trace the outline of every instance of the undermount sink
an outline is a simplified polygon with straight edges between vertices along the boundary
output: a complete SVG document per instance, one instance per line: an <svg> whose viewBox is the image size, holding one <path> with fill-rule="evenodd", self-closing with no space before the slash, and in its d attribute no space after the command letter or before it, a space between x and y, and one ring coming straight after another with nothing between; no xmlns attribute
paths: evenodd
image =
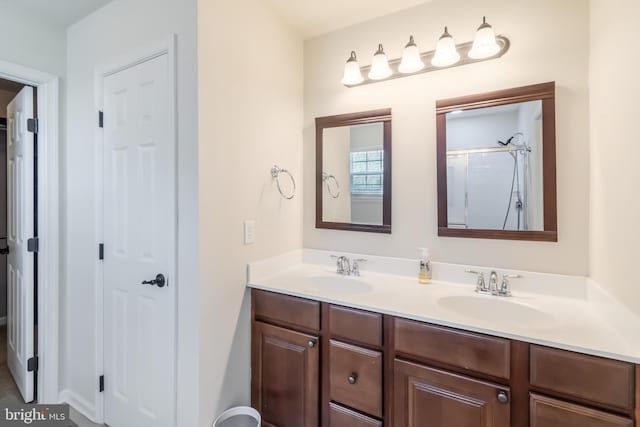
<svg viewBox="0 0 640 427"><path fill-rule="evenodd" d="M355 278L337 275L333 276L314 276L310 278L310 282L315 289L326 291L333 293L351 294L364 293L371 291L372 289L371 285L363 281Z"/></svg>
<svg viewBox="0 0 640 427"><path fill-rule="evenodd" d="M447 310L472 318L480 320L525 328L538 329L551 327L557 324L554 317L547 313L525 304L521 303L510 298L481 295L459 295L443 297L438 300L438 305Z"/></svg>

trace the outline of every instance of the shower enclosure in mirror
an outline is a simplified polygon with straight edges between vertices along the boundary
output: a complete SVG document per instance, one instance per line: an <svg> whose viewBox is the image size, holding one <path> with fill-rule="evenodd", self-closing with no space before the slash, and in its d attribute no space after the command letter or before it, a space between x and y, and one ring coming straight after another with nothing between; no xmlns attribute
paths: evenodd
<svg viewBox="0 0 640 427"><path fill-rule="evenodd" d="M391 109L383 109L364 112L316 118L316 227L320 228L387 233L391 233Z"/></svg>
<svg viewBox="0 0 640 427"><path fill-rule="evenodd" d="M556 204L554 82L485 94L446 100L437 102L439 217L439 236L552 241L557 241Z"/></svg>

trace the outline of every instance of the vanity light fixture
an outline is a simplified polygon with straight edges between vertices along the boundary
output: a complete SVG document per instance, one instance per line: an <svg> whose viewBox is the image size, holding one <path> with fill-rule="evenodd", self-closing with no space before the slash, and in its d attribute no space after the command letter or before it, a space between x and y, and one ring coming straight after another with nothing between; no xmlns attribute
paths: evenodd
<svg viewBox="0 0 640 427"><path fill-rule="evenodd" d="M388 59L380 43L370 65L360 67L356 58L356 54L353 50L346 64L341 82L348 87L374 83L381 81L409 76L484 61L496 59L504 55L510 49L510 41L507 37L495 34L493 29L483 16L483 22L477 30L473 41L456 44L446 26L444 32L437 42L436 49L428 52L420 52L412 35L405 47L401 58Z"/></svg>
<svg viewBox="0 0 640 427"><path fill-rule="evenodd" d="M486 21L486 17L483 17L483 22L478 29L475 36L472 48L469 52L469 57L475 59L483 59L491 57L495 55L500 51L500 47L496 41L495 33L492 27Z"/></svg>
<svg viewBox="0 0 640 427"><path fill-rule="evenodd" d="M457 50L457 47L452 36L448 33L448 27L444 27L444 32L437 43L435 54L431 60L431 64L436 67L447 67L455 64L460 61L460 55Z"/></svg>
<svg viewBox="0 0 640 427"><path fill-rule="evenodd" d="M389 63L382 44L379 44L378 49L375 53L373 57L371 67L368 75L369 79L376 80L381 80L390 77L393 73L389 65Z"/></svg>
<svg viewBox="0 0 640 427"><path fill-rule="evenodd" d="M423 69L426 66L422 60L420 52L414 40L413 34L411 35L409 41L405 47L400 65L399 64L398 71L404 74L409 74L417 72Z"/></svg>
<svg viewBox="0 0 640 427"><path fill-rule="evenodd" d="M355 51L352 51L345 65L344 74L342 80L341 79L342 84L349 86L350 85L356 85L362 83L364 79L361 72L360 66L357 60Z"/></svg>

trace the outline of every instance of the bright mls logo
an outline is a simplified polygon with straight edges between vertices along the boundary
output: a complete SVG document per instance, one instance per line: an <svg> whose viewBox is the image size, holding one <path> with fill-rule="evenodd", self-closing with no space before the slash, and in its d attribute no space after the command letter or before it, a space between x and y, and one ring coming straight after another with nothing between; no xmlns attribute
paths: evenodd
<svg viewBox="0 0 640 427"><path fill-rule="evenodd" d="M25 405L23 406L13 405L8 407L4 407L0 419L0 426L23 426L27 425L41 427L78 427L75 423L70 420L69 415L69 405Z"/></svg>

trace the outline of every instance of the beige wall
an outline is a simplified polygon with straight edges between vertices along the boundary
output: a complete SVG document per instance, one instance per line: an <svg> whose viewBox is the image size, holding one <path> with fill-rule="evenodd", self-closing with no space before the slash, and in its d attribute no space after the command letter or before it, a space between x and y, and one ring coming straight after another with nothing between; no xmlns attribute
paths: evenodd
<svg viewBox="0 0 640 427"><path fill-rule="evenodd" d="M620 299L636 311L640 313L640 288L637 277L637 265L640 254L640 202L638 186L640 182L640 169L637 165L638 157L637 99L640 94L640 82L638 78L640 59L637 53L637 43L640 38L640 3L636 0L620 0L615 2L615 8L608 0L591 0L591 15L590 101L591 109L591 237L590 272L595 281L605 286Z"/></svg>
<svg viewBox="0 0 640 427"><path fill-rule="evenodd" d="M263 0L207 1L200 0L198 5L199 127L200 279L200 426L210 426L215 414L232 405L250 403L250 323L249 300L246 288L246 263L299 248L302 244L302 152L303 43L301 39L270 11ZM277 192L271 180L270 169L274 164L290 170L299 185L293 200L285 200ZM246 218L255 220L257 243L243 246L243 222Z"/></svg>
<svg viewBox="0 0 640 427"><path fill-rule="evenodd" d="M371 253L378 255L418 257L417 247L430 246L435 260L469 264L492 265L519 269L584 275L588 273L589 192L588 57L589 26L588 3L582 0L550 0L530 1L490 0L479 2L472 0L448 0L429 3L309 40L305 44L304 165L305 184L304 247ZM446 238L437 238L436 194L435 101L439 99L544 82L554 80L557 84L557 139L559 243L543 243ZM373 109L391 106L393 114L393 235L385 235L314 229L314 117ZM512 40L512 48L502 59L349 89L339 83L346 58L352 48L357 51L362 64L368 64L377 44L381 41L390 57L399 57L411 33L423 51L431 50L446 24L458 42L471 41L483 14L498 31Z"/></svg>
<svg viewBox="0 0 640 427"><path fill-rule="evenodd" d="M351 127L346 126L324 129L323 136L323 171L334 176L338 183L339 190L336 190L336 185L332 178L322 185L323 192L323 211L322 220L328 222L351 222L352 212L351 213L352 203L350 190L350 167L351 135ZM338 197L334 198L328 190L327 185L331 186L331 191L335 192L338 191Z"/></svg>

